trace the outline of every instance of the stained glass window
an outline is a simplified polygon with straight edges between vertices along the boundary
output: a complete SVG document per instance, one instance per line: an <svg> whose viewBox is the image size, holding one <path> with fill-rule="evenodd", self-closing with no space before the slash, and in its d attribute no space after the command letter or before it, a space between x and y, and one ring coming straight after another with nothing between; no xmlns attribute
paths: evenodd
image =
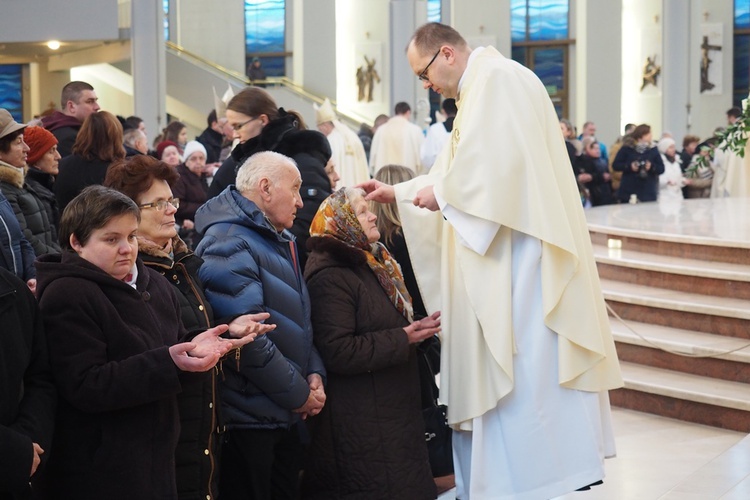
<svg viewBox="0 0 750 500"><path fill-rule="evenodd" d="M259 57L263 68L267 76L283 76L285 72L285 0L245 0L245 14L246 48L248 63L255 57ZM272 55L278 52L278 56Z"/></svg>
<svg viewBox="0 0 750 500"><path fill-rule="evenodd" d="M733 104L737 106L741 106L741 101L747 97L750 90L750 0L734 0L734 44L733 79Z"/></svg>
<svg viewBox="0 0 750 500"><path fill-rule="evenodd" d="M441 0L427 0L427 22L442 22L441 5Z"/></svg>
<svg viewBox="0 0 750 500"><path fill-rule="evenodd" d="M9 111L16 121L23 122L22 101L22 65L18 64L9 64L7 65L0 65L0 107Z"/></svg>
<svg viewBox="0 0 750 500"><path fill-rule="evenodd" d="M169 40L169 4L170 0L163 0L163 5L164 17L163 19L164 37L165 40Z"/></svg>
<svg viewBox="0 0 750 500"><path fill-rule="evenodd" d="M545 85L560 115L567 113L567 56L569 40L569 0L510 0L512 58L533 70Z"/></svg>

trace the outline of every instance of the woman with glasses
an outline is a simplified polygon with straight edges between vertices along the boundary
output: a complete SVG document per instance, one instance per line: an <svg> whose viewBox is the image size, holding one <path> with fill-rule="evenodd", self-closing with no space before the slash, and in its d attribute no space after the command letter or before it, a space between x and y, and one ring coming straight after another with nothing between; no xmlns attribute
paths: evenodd
<svg viewBox="0 0 750 500"><path fill-rule="evenodd" d="M138 229L139 256L145 266L164 276L176 293L182 323L188 331L198 331L217 325L211 307L205 297L202 283L198 277L198 270L204 261L191 251L178 235L175 226L175 215L181 204L173 195L170 185L175 183L179 176L174 168L150 156L140 155L112 165L105 180L105 185L124 193L140 207L141 220ZM216 433L221 421L218 411L217 368L193 384L184 387L178 398L181 432L176 451L177 488L180 498L215 498L217 494L219 439ZM241 316L228 323L230 336L258 335L275 327L258 324L269 316L264 314Z"/></svg>
<svg viewBox="0 0 750 500"><path fill-rule="evenodd" d="M274 151L290 157L295 161L302 177L300 192L303 202L303 208L298 210L292 231L298 241L300 262L303 267L306 260L305 242L308 237L309 226L320 204L332 191L325 167L331 156L330 146L324 135L318 131L306 130L301 118L297 113L278 108L271 95L263 89L256 87L247 87L232 98L227 105L226 117L229 125L234 129L234 137L240 141L216 173L209 189L209 198L218 195L228 186L235 183L237 170L253 154L264 151Z"/></svg>
<svg viewBox="0 0 750 500"><path fill-rule="evenodd" d="M135 202L117 191L96 185L87 187L62 212L59 237L64 253L43 255L37 262L40 307L49 346L50 363L59 398L56 426L48 464L50 498L102 499L177 498L175 474L175 453L182 419L178 411L178 396L202 379L200 373L211 372L223 354L252 340L254 336L229 340L218 337L228 330L224 324L199 333L187 331L180 321L181 311L173 288L157 273L139 261L137 235L141 212Z"/></svg>

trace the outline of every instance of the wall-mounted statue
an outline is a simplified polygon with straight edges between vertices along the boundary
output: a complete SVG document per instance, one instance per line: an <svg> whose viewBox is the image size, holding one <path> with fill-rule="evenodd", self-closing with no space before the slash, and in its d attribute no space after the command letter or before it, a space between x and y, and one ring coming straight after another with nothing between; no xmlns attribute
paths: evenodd
<svg viewBox="0 0 750 500"><path fill-rule="evenodd" d="M657 86L657 79L660 74L661 68L660 66L656 64L656 54L652 57L648 57L643 69L643 73L641 91L649 84Z"/></svg>
<svg viewBox="0 0 750 500"><path fill-rule="evenodd" d="M709 56L709 51L714 50L721 51L722 47L718 45L711 45L708 40L708 36L703 36L703 41L701 45L701 52L702 54L700 66L700 92L702 93L706 91L711 90L716 86L713 83L709 81L709 67L712 61Z"/></svg>
<svg viewBox="0 0 750 500"><path fill-rule="evenodd" d="M368 102L373 101L373 92L375 83L380 83L380 78L375 68L376 61L373 57L372 61L365 55L364 57L366 64L358 68L356 74L358 90L358 101L366 100Z"/></svg>

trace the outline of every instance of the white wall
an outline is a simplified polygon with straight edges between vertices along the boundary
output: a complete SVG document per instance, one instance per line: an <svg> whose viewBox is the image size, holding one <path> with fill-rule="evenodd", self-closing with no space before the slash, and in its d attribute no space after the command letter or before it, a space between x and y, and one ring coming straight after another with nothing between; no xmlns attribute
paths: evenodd
<svg viewBox="0 0 750 500"><path fill-rule="evenodd" d="M242 74L246 73L245 58L245 43L244 4L242 0L209 1L205 0L176 0L175 4L177 25L170 28L175 43L196 54L225 68Z"/></svg>
<svg viewBox="0 0 750 500"><path fill-rule="evenodd" d="M119 34L118 27L118 0L20 0L2 1L2 15L0 22L0 42L28 42L45 41L53 39L64 41L106 40L118 39Z"/></svg>
<svg viewBox="0 0 750 500"><path fill-rule="evenodd" d="M361 116L371 123L378 114L392 114L390 103L391 97L389 86L391 71L389 28L389 0L337 0L336 5L335 25L336 35L336 99L340 110ZM366 53L370 59L376 58L375 68L381 81L375 85L372 102L358 101L356 76L357 68L365 64L364 57Z"/></svg>

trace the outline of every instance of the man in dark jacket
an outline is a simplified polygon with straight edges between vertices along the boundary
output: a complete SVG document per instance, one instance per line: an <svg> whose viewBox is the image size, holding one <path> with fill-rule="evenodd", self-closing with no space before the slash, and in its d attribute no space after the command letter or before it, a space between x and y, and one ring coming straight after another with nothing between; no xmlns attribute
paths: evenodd
<svg viewBox="0 0 750 500"><path fill-rule="evenodd" d="M299 171L292 159L275 152L261 152L250 157L239 169L235 186L230 186L199 209L196 215L196 228L205 234L195 253L205 260L199 272L208 299L217 317L225 317L262 312L271 313L268 322L278 325L276 329L242 348L237 357L223 364L222 407L226 430L221 466L220 488L222 499L295 499L297 495L302 448L299 435L301 420L319 413L325 401L323 383L324 369L320 357L313 346L309 296L300 270L294 237L289 231L302 204L299 191L302 181Z"/></svg>
<svg viewBox="0 0 750 500"><path fill-rule="evenodd" d="M58 151L63 158L70 155L79 130L85 119L91 114L99 111L98 99L92 85L81 81L73 81L65 85L62 90L61 101L62 111L55 111L52 115L42 118L42 125L58 139Z"/></svg>
<svg viewBox="0 0 750 500"><path fill-rule="evenodd" d="M52 438L56 394L50 371L46 342L44 338L41 319L35 299L23 282L4 269L0 268L0 324L3 330L0 339L0 451L0 500L26 497L34 480L44 452L49 449Z"/></svg>
<svg viewBox="0 0 750 500"><path fill-rule="evenodd" d="M224 141L223 127L218 120L216 110L212 110L207 117L207 128L195 139L205 147L207 152L206 157L206 163L211 164L218 163Z"/></svg>

